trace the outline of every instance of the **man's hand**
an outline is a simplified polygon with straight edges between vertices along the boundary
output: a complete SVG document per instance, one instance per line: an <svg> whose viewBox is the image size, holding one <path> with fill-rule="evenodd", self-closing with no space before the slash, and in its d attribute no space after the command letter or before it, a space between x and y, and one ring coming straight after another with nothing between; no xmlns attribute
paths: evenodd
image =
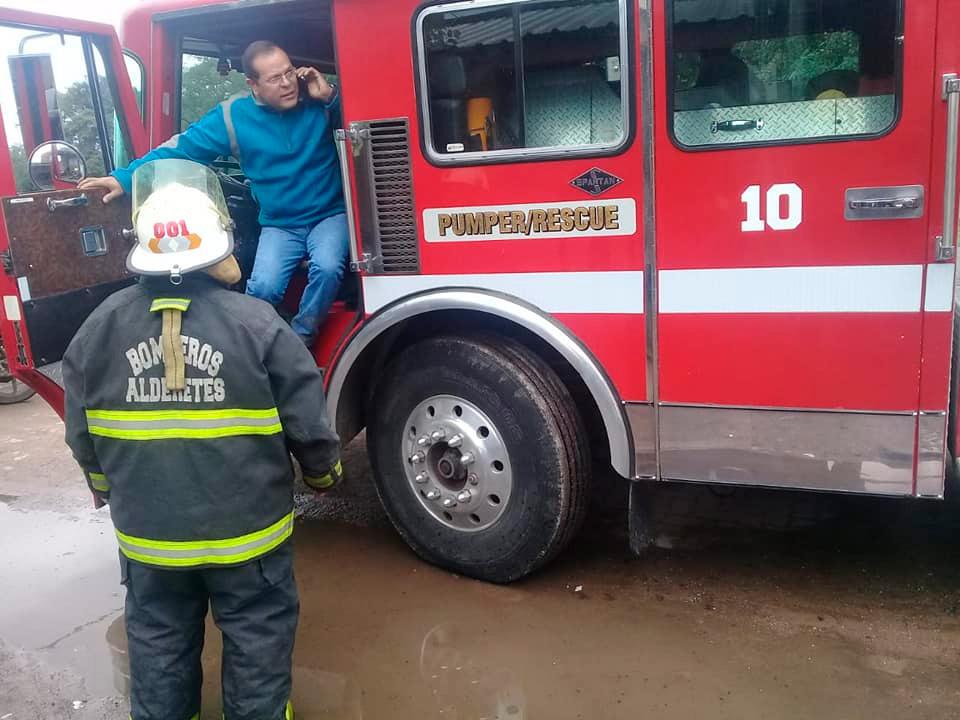
<svg viewBox="0 0 960 720"><path fill-rule="evenodd" d="M309 95L313 100L324 102L328 102L332 99L334 92L334 88L329 84L321 73L315 68L306 66L297 69L297 75L299 79L305 81L306 88Z"/></svg>
<svg viewBox="0 0 960 720"><path fill-rule="evenodd" d="M96 178L86 178L78 184L78 189L83 190L105 189L109 191L103 198L103 202L106 204L123 195L124 191L118 180L111 176Z"/></svg>

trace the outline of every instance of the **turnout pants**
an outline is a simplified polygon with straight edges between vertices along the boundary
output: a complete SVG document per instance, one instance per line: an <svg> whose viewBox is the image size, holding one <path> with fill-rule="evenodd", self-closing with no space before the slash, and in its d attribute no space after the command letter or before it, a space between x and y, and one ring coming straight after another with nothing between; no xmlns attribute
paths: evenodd
<svg viewBox="0 0 960 720"><path fill-rule="evenodd" d="M122 578L127 591L125 613L131 681L131 720L196 720L200 713L202 677L201 656L208 605L223 636L222 679L224 720L290 720L294 715L290 704L292 655L300 605L294 577L292 546L289 541L270 554L236 567L177 570L159 569L134 562L121 555Z"/></svg>

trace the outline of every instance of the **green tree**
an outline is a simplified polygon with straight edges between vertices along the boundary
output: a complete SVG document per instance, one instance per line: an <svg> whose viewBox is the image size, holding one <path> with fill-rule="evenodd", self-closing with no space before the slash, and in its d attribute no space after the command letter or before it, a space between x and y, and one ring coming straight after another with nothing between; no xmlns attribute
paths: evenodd
<svg viewBox="0 0 960 720"><path fill-rule="evenodd" d="M92 103L89 85L85 80L69 86L64 92L58 93L58 100L63 137L65 141L74 145L81 153L87 162L87 175L98 176L105 174L105 168L97 124ZM114 102L109 92L101 92L104 116L109 122L114 116ZM108 125L107 130L108 142L113 144L112 126ZM109 87L105 78L100 78L101 88ZM108 151L112 152L112 147L108 147Z"/></svg>
<svg viewBox="0 0 960 720"><path fill-rule="evenodd" d="M217 70L218 61L214 58L201 58L194 62L189 61L185 62L182 77L181 114L181 128L185 128L198 120L220 102L247 89L245 76L241 73L232 70L225 78Z"/></svg>
<svg viewBox="0 0 960 720"><path fill-rule="evenodd" d="M33 189L29 174L27 155L22 145L19 144L10 146L10 153L14 174L16 187L19 192L28 192Z"/></svg>

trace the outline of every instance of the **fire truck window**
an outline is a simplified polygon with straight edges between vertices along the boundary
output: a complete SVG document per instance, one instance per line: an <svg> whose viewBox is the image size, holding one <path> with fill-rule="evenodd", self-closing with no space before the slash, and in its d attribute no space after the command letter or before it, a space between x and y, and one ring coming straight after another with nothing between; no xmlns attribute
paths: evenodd
<svg viewBox="0 0 960 720"><path fill-rule="evenodd" d="M234 69L228 61L213 57L184 53L182 57L180 108L182 130L199 119L219 103L235 94L248 90L243 73Z"/></svg>
<svg viewBox="0 0 960 720"><path fill-rule="evenodd" d="M672 0L671 44L672 58L672 128L675 139L683 146L713 146L804 141L878 135L890 130L897 117L899 79L898 0L769 0L761 4L746 0L718 3L713 0Z"/></svg>
<svg viewBox="0 0 960 720"><path fill-rule="evenodd" d="M124 61L127 72L138 103L138 109L142 120L145 114L144 92L145 70L141 60L134 54L128 51L124 51Z"/></svg>
<svg viewBox="0 0 960 720"><path fill-rule="evenodd" d="M588 152L621 144L626 136L626 74L621 72L622 23L623 9L620 0L569 0L565 1L499 5L492 8L441 6L426 10L421 22L426 100L423 113L428 117L432 152L448 157L532 149L581 148Z"/></svg>
<svg viewBox="0 0 960 720"><path fill-rule="evenodd" d="M113 167L126 167L131 159L128 150L129 144L124 132L125 123L123 122L122 111L117 109L116 76L108 73L100 49L94 45L93 51L96 73L96 80L102 104L106 130L105 135L108 153L112 159ZM138 85L135 80L135 75L131 73L130 77L139 100ZM128 71L130 65L129 58L125 58Z"/></svg>
<svg viewBox="0 0 960 720"><path fill-rule="evenodd" d="M86 159L88 175L102 175L112 167L101 141L105 129L98 124L93 95L94 86L87 71L83 38L77 35L44 33L30 29L0 26L0 99L9 152L13 167L17 193L36 192L29 178L27 160L32 150L45 141L63 140L74 145ZM112 105L106 109L106 118L112 117ZM110 102L109 93L103 99L105 105Z"/></svg>

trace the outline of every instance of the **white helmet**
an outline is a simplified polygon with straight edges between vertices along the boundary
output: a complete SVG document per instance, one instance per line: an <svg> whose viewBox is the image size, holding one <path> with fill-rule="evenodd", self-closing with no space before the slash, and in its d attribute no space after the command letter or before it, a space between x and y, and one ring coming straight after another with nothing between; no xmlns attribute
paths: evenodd
<svg viewBox="0 0 960 720"><path fill-rule="evenodd" d="M138 243L128 256L127 265L132 272L144 275L169 275L174 279L186 273L216 265L231 255L234 248L232 226L218 181L214 173L204 166L181 160L158 160L138 168L134 175L134 222Z"/></svg>

